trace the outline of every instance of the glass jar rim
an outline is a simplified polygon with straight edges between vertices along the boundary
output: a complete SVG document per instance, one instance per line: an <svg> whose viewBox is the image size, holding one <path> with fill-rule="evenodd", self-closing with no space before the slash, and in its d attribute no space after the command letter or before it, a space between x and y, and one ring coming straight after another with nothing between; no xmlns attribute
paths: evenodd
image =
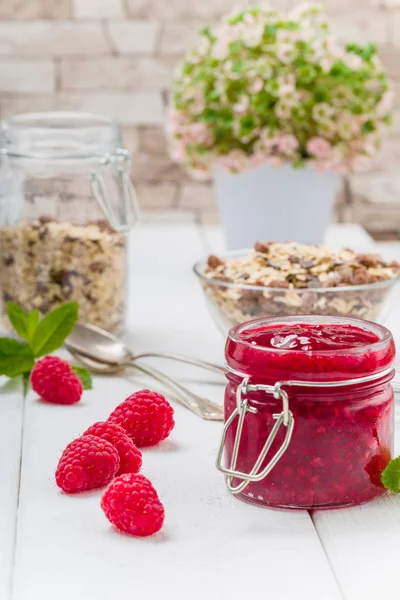
<svg viewBox="0 0 400 600"><path fill-rule="evenodd" d="M108 117L77 111L49 111L47 112L25 113L13 116L1 123L1 154L14 158L54 161L91 158L112 153L120 146L122 140L120 127L117 121Z"/></svg>
<svg viewBox="0 0 400 600"><path fill-rule="evenodd" d="M228 332L228 340L252 349L254 351L261 352L266 354L281 355L289 353L287 349L279 348L270 348L252 343L240 336L244 333L267 325L292 324L318 324L322 325L333 324L337 324L350 325L368 330L368 331L377 335L379 339L375 342L362 345L352 348L347 348L339 350L318 350L318 352L300 350L296 349L297 354L324 356L331 356L333 352L336 356L354 354L352 355L363 354L366 352L377 352L385 347L392 339L392 335L389 329L379 324L365 320L347 317L338 317L322 315L291 315L293 316L270 317L252 320L235 326Z"/></svg>

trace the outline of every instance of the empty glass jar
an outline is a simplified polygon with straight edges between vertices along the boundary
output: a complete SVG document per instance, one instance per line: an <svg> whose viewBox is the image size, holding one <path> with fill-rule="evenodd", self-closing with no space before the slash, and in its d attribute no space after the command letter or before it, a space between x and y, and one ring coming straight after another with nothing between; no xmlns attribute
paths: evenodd
<svg viewBox="0 0 400 600"><path fill-rule="evenodd" d="M62 112L17 115L2 124L0 144L1 154L0 179L0 314L2 325L6 326L6 302L12 299L26 310L38 309L43 314L66 301L78 301L80 320L116 332L124 328L126 269L126 244L125 235L132 227L137 217L136 197L129 178L130 154L123 147L120 128L114 121L93 115Z"/></svg>

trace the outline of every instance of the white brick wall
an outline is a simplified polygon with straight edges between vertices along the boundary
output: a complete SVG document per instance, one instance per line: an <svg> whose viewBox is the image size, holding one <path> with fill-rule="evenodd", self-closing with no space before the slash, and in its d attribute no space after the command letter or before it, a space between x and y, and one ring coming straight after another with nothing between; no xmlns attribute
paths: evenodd
<svg viewBox="0 0 400 600"><path fill-rule="evenodd" d="M151 54L155 52L160 28L160 24L156 21L121 21L119 22L109 22L108 27L109 35L112 41L113 46L118 53L125 54Z"/></svg>
<svg viewBox="0 0 400 600"><path fill-rule="evenodd" d="M94 55L104 55L111 54L111 49L105 36L102 24L98 22L49 21L28 21L20 22L6 21L0 22L0 55L15 56L44 56L48 57L55 56L69 56L78 55L83 57Z"/></svg>
<svg viewBox="0 0 400 600"><path fill-rule="evenodd" d="M124 13L124 7L123 0L72 0L72 15L79 19L94 18L92 19L123 17Z"/></svg>
<svg viewBox="0 0 400 600"><path fill-rule="evenodd" d="M102 58L90 59L83 61L79 59L67 59L61 61L61 77L60 84L62 90L126 90L149 91L159 91L169 87L172 79L172 70L173 62L165 58L142 57L138 58L128 57L112 57L110 58Z"/></svg>
<svg viewBox="0 0 400 600"><path fill-rule="evenodd" d="M39 60L17 59L13 58L9 59L4 59L0 58L0 84L3 92L14 93L53 93L55 89L54 62L50 59L37 59Z"/></svg>

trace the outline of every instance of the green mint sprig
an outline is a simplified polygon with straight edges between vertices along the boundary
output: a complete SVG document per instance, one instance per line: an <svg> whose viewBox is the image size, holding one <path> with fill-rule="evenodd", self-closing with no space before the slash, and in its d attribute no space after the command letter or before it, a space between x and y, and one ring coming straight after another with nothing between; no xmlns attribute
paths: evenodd
<svg viewBox="0 0 400 600"><path fill-rule="evenodd" d="M50 312L41 319L37 309L27 313L16 302L8 302L7 311L10 322L16 332L23 341L19 341L13 338L5 337L0 337L0 375L5 375L11 378L22 375L25 392L29 381L29 376L36 359L51 353L61 347L64 341L73 330L78 319L78 303L74 302L66 303ZM90 373L82 367L72 367L80 379L84 389L92 389L92 379Z"/></svg>
<svg viewBox="0 0 400 600"><path fill-rule="evenodd" d="M394 458L396 459L391 460L384 470L381 475L381 481L385 488L395 493L400 493L400 457Z"/></svg>

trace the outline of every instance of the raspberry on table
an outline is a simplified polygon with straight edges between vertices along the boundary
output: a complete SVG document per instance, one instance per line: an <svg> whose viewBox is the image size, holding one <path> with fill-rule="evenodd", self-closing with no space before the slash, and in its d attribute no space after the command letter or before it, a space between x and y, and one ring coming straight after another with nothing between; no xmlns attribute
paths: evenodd
<svg viewBox="0 0 400 600"><path fill-rule="evenodd" d="M154 445L167 438L175 425L173 409L163 395L149 390L142 390L131 395L114 410L107 420L121 425L128 435L138 447L142 447Z"/></svg>
<svg viewBox="0 0 400 600"><path fill-rule="evenodd" d="M49 355L38 361L33 368L30 378L32 389L44 400L50 403L67 405L76 403L80 400L83 392L83 387L79 378L67 362L55 356Z"/></svg>
<svg viewBox="0 0 400 600"><path fill-rule="evenodd" d="M141 474L125 474L116 478L109 486L104 493L101 500L101 507L107 518L119 531L132 535L141 536L149 536L160 530L164 521L165 511L156 491L149 480Z"/></svg>
<svg viewBox="0 0 400 600"><path fill-rule="evenodd" d="M85 435L76 439L67 445L59 461L55 475L57 486L67 493L70 494L81 492L106 486L114 477L119 469L120 461L118 453L115 447L109 442L97 436L89 435Z"/></svg>
<svg viewBox="0 0 400 600"><path fill-rule="evenodd" d="M83 435L92 435L97 436L109 442L115 447L118 452L120 460L120 466L117 475L125 473L135 473L139 472L142 465L142 454L139 449L135 446L131 438L127 437L125 430L120 426L112 422L97 422L87 429Z"/></svg>

